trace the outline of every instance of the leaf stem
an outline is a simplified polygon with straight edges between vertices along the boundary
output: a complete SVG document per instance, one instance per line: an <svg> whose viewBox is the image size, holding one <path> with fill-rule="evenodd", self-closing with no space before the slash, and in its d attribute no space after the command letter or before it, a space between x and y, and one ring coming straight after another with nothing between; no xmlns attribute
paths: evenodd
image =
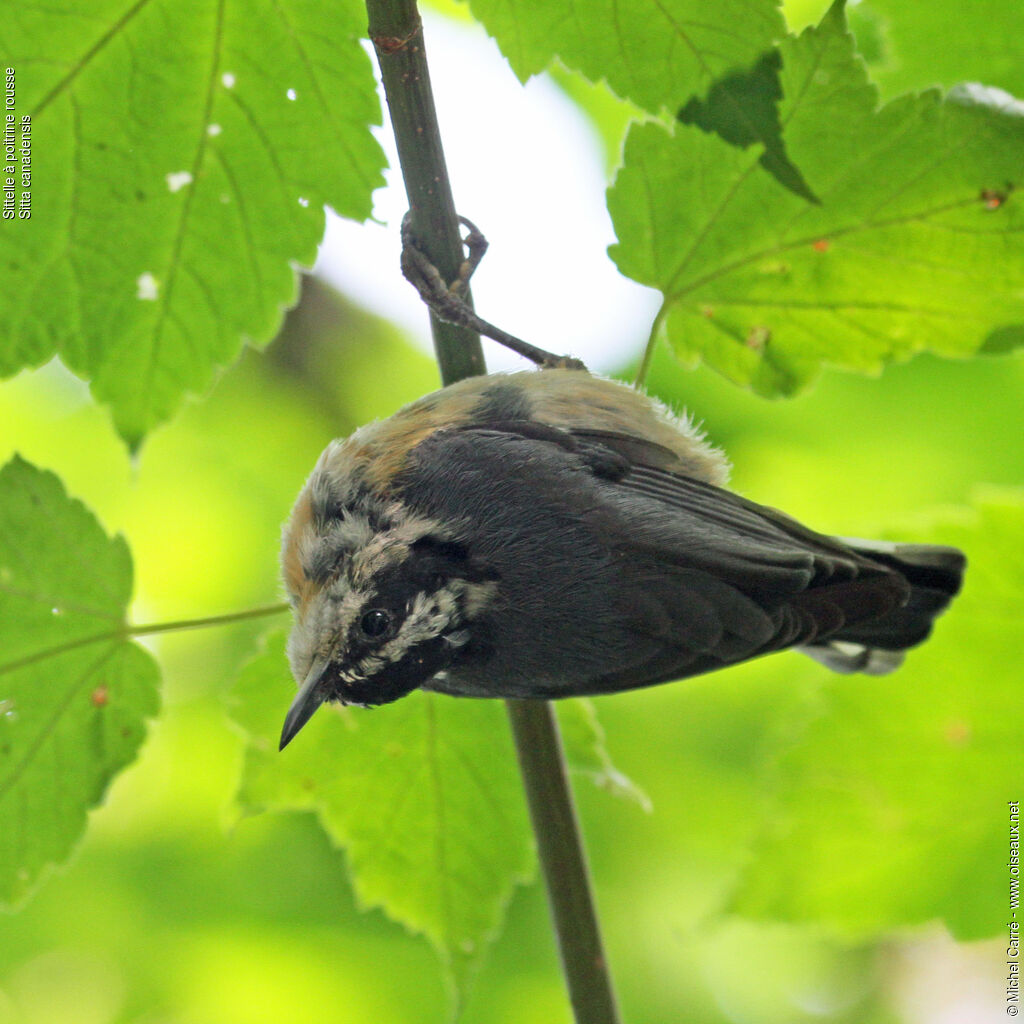
<svg viewBox="0 0 1024 1024"><path fill-rule="evenodd" d="M122 624L114 629L81 637L46 648L6 663L0 663L0 675L7 673L87 645L109 640L122 640L128 637L149 635L198 628L212 627L282 613L290 608L285 602L269 606L263 606L232 613L200 618L139 625Z"/></svg>
<svg viewBox="0 0 1024 1024"><path fill-rule="evenodd" d="M283 613L289 610L289 604L283 602L272 605L261 606L236 612L193 619L188 619L149 624L128 625L119 633L128 636L138 636L200 628L205 628L229 624Z"/></svg>
<svg viewBox="0 0 1024 1024"><path fill-rule="evenodd" d="M668 311L668 299L666 298L662 303L652 323L648 338L634 382L634 386L642 386L645 382L651 366L658 338L663 322Z"/></svg>
<svg viewBox="0 0 1024 1024"><path fill-rule="evenodd" d="M609 971L605 962L578 823L572 801L557 723L548 701L506 701L557 934L563 969L577 1024L618 1024ZM429 78L421 23L415 0L366 0L370 36L376 49L412 216L412 230L421 249L447 282L454 281L464 257L459 227L447 172ZM436 353L445 384L486 371L478 334L430 315ZM472 305L468 291L463 298Z"/></svg>

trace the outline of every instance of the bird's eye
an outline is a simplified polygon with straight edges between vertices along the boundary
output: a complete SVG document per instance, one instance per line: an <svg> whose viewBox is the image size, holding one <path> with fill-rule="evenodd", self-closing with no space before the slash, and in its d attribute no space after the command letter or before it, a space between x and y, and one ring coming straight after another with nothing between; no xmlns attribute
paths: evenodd
<svg viewBox="0 0 1024 1024"><path fill-rule="evenodd" d="M387 633L391 626L392 616L388 611L381 609L373 609L364 614L360 622L361 631L369 638L378 638Z"/></svg>

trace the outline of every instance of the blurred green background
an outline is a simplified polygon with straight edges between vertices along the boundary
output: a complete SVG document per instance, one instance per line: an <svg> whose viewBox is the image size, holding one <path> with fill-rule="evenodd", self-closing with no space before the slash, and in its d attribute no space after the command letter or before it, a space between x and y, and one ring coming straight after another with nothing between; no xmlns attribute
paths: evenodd
<svg viewBox="0 0 1024 1024"><path fill-rule="evenodd" d="M5 1024L260 1024L264 1022L424 1022L444 1020L448 1000L434 953L377 912L361 913L353 904L343 861L307 815L267 815L238 821L231 808L244 742L226 720L223 697L268 621L160 637L153 644L164 672L163 709L136 764L117 779L72 862L52 875L21 911L0 918L0 1023ZM576 787L611 961L626 1021L764 1024L971 1021L970 998L1001 1006L1001 940L955 945L936 924L865 942L810 927L745 922L721 913L756 828L763 763L772 738L828 687L854 686L789 653L708 677L602 699L597 704L615 763L650 795L652 814L579 780ZM301 303L266 354L247 353L205 398L155 434L133 463L83 387L54 365L16 378L0 393L0 458L15 452L58 473L111 531L127 535L136 566L135 623L192 617L279 600L277 549L281 522L325 442L437 385L434 364L395 333L316 281L307 282ZM734 487L829 532L868 536L925 520L933 509L966 503L979 483L1019 485L1024 478L1024 358L1004 357L956 363L921 357L874 380L830 373L806 396L777 405L739 391L707 371L686 372L661 354L650 385L665 398L692 411L735 461ZM487 1024L570 1021L542 890L536 885L516 892L505 930L487 958L469 997L464 1020ZM622 342L623 353L638 353L644 324Z"/></svg>

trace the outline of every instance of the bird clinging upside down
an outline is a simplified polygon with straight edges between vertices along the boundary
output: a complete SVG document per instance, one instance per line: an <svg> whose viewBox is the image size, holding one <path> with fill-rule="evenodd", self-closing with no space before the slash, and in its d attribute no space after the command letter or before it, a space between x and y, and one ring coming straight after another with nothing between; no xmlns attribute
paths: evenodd
<svg viewBox="0 0 1024 1024"><path fill-rule="evenodd" d="M324 700L378 706L419 688L473 697L561 697L611 693L695 675L794 646L837 672L885 673L899 666L905 649L920 643L961 585L965 556L951 547L831 539L725 489L728 463L689 422L633 388L571 368L469 378L436 392L326 448L302 490L283 535L283 574L295 615L288 657L300 688L281 735L283 748Z"/></svg>

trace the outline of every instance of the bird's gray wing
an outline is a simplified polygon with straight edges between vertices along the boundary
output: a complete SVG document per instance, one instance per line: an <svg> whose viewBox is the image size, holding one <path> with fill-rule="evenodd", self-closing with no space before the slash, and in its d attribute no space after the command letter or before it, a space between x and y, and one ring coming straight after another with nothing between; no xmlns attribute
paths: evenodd
<svg viewBox="0 0 1024 1024"><path fill-rule="evenodd" d="M530 421L506 421L435 433L420 446L404 483L406 497L434 515L465 509L477 532L476 549L494 545L496 559L515 549L531 578L519 584L514 564L502 566L516 619L530 622L515 642L540 648L544 665L587 666L560 691L554 681L542 695L607 692L701 673L775 650L820 640L849 624L883 615L906 598L906 584L897 574L775 512L712 485L671 471L675 455L642 439L596 431L568 432ZM562 662L556 648L562 641L576 647ZM586 643L601 653L587 664ZM529 605L548 606L531 620ZM496 680L508 678L508 667L493 673Z"/></svg>
<svg viewBox="0 0 1024 1024"><path fill-rule="evenodd" d="M830 637L854 638L861 623L874 635L874 624L906 603L911 590L898 565L808 528L786 514L681 472L676 453L644 439L604 430L572 432L585 451L598 452L593 463L599 467L608 466L613 452L629 466L614 481L623 492L649 498L680 513L672 532L690 532L689 540L675 537L671 543L656 546L657 554L668 562L682 548L685 562L751 598L769 617L774 628L757 653L798 646L813 654ZM728 644L721 644L706 656L707 669L718 667L716 660L730 653ZM638 553L647 546L646 539L637 538L634 549Z"/></svg>

